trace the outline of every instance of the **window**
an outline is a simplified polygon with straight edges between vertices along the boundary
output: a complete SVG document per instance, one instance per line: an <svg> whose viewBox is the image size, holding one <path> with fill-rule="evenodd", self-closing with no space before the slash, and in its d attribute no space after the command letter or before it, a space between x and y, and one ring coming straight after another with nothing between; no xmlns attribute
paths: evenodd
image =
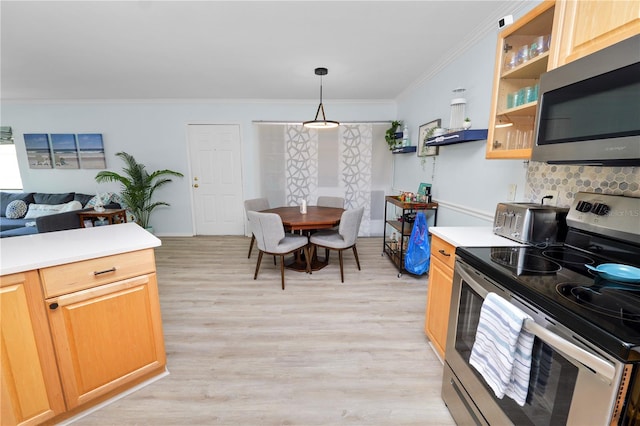
<svg viewBox="0 0 640 426"><path fill-rule="evenodd" d="M23 187L19 169L15 146L11 127L7 126L2 126L0 129L0 189L5 190L22 190Z"/></svg>

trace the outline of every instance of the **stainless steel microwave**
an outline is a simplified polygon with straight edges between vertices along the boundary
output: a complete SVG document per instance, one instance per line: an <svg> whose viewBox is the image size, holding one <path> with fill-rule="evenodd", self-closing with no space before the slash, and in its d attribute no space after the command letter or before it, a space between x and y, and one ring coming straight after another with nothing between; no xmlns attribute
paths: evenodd
<svg viewBox="0 0 640 426"><path fill-rule="evenodd" d="M607 48L543 74L540 79L540 91L536 124L536 136L531 160L557 164L580 164L614 166L640 166L640 35L636 35Z"/></svg>

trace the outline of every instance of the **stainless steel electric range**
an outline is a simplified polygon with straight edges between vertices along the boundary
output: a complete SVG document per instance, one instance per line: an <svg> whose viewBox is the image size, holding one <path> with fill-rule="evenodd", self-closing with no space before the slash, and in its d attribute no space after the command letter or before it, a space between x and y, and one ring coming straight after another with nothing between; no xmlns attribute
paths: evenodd
<svg viewBox="0 0 640 426"><path fill-rule="evenodd" d="M631 424L640 420L640 300L640 283L605 279L590 272L585 265L613 263L640 267L640 198L636 198L579 192L567 215L568 232L564 243L556 245L533 245L522 247L496 247L458 248L446 350L442 395L458 424L504 424L533 425L578 424L582 425ZM531 375L527 401L523 407L507 397L498 399L469 362L469 355L474 341L482 302L489 292L495 292L529 314L534 319L525 321L525 328L535 335Z"/></svg>

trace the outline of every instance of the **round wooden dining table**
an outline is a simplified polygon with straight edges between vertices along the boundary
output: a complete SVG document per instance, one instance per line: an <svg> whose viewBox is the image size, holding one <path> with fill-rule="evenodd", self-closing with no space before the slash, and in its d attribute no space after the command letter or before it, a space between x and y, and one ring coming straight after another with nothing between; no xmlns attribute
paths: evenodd
<svg viewBox="0 0 640 426"><path fill-rule="evenodd" d="M319 206L307 206L307 214L300 213L300 206L290 206L286 207L279 207L260 211L264 213L275 213L280 216L285 227L293 231L307 231L331 228L339 224L344 209L338 208Z"/></svg>
<svg viewBox="0 0 640 426"><path fill-rule="evenodd" d="M328 229L340 224L342 214L345 210L341 208L337 208L320 206L307 206L307 213L300 213L300 206L287 206L274 208L260 211L263 213L277 213L280 217L286 230L295 231L310 232L315 230ZM284 265L286 268L298 271L306 271L306 264L302 252L297 252L293 260ZM322 262L317 259L317 252L311 260L311 268L313 272L320 269L327 265L326 261Z"/></svg>

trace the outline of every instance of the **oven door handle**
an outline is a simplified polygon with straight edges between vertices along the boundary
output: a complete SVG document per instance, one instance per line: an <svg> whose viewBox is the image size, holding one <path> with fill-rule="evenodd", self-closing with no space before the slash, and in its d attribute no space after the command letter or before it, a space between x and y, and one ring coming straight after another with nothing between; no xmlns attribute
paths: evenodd
<svg viewBox="0 0 640 426"><path fill-rule="evenodd" d="M538 324L533 320L525 320L523 327L525 330L531 333L556 350L562 353L565 357L570 358L577 362L582 364L601 377L612 383L615 377L616 372L613 364L579 347ZM489 291L485 288L463 267L456 266L456 270L465 282L485 300Z"/></svg>

